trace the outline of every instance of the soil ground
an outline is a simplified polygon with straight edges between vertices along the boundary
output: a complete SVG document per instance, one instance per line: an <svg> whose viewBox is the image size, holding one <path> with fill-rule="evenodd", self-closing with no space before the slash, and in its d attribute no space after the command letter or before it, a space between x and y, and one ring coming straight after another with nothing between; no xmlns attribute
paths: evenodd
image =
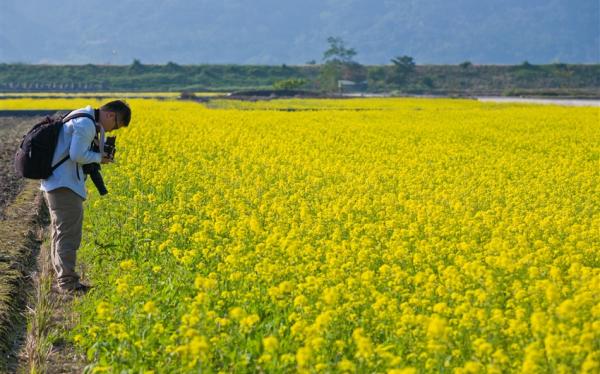
<svg viewBox="0 0 600 374"><path fill-rule="evenodd" d="M34 266L32 253L39 244L36 239L34 216L30 214L35 208L35 187L30 183L29 187L34 192L29 196L23 196L23 201L15 201L28 183L16 175L13 168L13 159L16 148L20 142L23 134L31 127L31 118L26 117L0 116L0 351L3 355L0 359L0 370L10 372L16 368L18 347L23 340L25 327L25 319L23 313L28 292L22 292L31 287L30 272Z"/></svg>
<svg viewBox="0 0 600 374"><path fill-rule="evenodd" d="M26 372L30 366L30 359L27 354L27 346L31 337L26 337L25 315L27 309L36 307L35 296L38 292L40 279L45 276L52 278L53 274L50 263L48 243L41 244L42 240L48 237L47 228L48 220L46 208L39 190L39 181L26 180L17 176L14 171L13 162L15 151L25 133L44 116L56 112L40 111L30 111L12 112L0 111L0 372ZM42 367L37 367L47 373L74 373L83 371L85 359L75 351L71 343L65 340L59 332L72 327L76 318L66 306L72 303L73 295L63 294L52 287L45 296L51 315L48 328L55 337L50 339L51 349Z"/></svg>
<svg viewBox="0 0 600 374"><path fill-rule="evenodd" d="M20 142L24 133L34 124L35 120L29 117L0 117L0 221L4 216L4 209L18 194L22 189L25 183L23 179L14 174L13 159L16 148Z"/></svg>

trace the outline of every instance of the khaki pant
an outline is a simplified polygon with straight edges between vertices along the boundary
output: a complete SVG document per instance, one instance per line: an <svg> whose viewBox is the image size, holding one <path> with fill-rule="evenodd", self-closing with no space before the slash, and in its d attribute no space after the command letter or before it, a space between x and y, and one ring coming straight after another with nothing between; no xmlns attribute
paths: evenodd
<svg viewBox="0 0 600 374"><path fill-rule="evenodd" d="M60 188L46 193L45 196L49 210L51 219L51 258L53 266L57 276L58 285L64 289L69 289L75 287L79 282L79 275L75 272L76 254L81 242L82 235L83 213L83 199L69 188Z"/></svg>

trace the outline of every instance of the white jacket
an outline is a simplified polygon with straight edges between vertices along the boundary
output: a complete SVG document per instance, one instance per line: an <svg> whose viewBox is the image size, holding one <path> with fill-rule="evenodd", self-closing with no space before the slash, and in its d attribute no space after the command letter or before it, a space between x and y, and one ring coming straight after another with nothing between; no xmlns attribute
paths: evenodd
<svg viewBox="0 0 600 374"><path fill-rule="evenodd" d="M52 175L47 179L41 181L41 191L51 191L63 187L71 189L85 200L87 196L87 192L85 186L85 176L82 171L82 165L90 163L101 163L101 153L91 151L90 146L96 134L96 125L91 119L84 117L73 119L65 123L60 131L57 146L54 153L52 165L56 164L66 156L69 155L69 159L54 170ZM80 113L88 113L94 116L94 109L90 106L72 112L69 114Z"/></svg>

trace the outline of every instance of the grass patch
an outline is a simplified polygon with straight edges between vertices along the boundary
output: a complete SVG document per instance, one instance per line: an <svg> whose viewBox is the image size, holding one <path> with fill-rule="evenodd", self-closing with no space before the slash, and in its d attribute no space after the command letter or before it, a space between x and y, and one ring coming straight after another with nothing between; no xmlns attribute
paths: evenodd
<svg viewBox="0 0 600 374"><path fill-rule="evenodd" d="M53 323L53 313L57 305L51 294L52 292L52 275L49 258L48 243L46 242L42 248L38 261L38 273L34 275L33 279L34 283L34 291L30 300L31 307L28 308L27 323L27 332L26 343L23 351L25 360L24 365L26 372L33 373L43 373L48 372L47 365L52 349L53 344L50 338L55 332L56 328Z"/></svg>

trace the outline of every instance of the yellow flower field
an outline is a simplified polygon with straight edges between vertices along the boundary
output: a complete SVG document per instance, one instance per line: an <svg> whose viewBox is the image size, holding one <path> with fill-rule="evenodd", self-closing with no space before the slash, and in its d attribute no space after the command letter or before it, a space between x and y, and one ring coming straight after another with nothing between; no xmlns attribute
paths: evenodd
<svg viewBox="0 0 600 374"><path fill-rule="evenodd" d="M485 104L467 100L425 99L359 99L355 100L297 100L248 103L221 101L208 108L192 103L132 99L132 126L118 131L116 164L102 168L109 195L100 198L90 182L80 260L84 262L94 291L77 301L81 319L71 337L87 355L95 372L168 373L212 372L467 373L600 372L600 120L598 108Z"/></svg>

